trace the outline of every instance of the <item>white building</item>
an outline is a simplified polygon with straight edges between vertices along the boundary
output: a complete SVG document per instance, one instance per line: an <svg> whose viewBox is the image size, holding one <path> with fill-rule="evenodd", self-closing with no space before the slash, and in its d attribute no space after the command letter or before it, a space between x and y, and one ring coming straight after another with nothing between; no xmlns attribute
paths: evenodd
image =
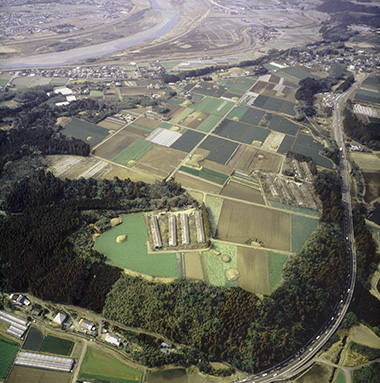
<svg viewBox="0 0 380 383"><path fill-rule="evenodd" d="M62 325L65 320L66 320L67 317L68 316L62 313L58 313L53 320L53 322L58 323L56 324Z"/></svg>
<svg viewBox="0 0 380 383"><path fill-rule="evenodd" d="M105 338L105 341L112 344L117 345L115 346L119 347L121 343L121 338L114 334L108 333Z"/></svg>

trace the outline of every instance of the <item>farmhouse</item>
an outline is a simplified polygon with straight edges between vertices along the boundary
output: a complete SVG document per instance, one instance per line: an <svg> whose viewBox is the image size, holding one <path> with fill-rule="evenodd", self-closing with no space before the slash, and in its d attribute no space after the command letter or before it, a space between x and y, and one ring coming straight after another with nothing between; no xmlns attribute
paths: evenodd
<svg viewBox="0 0 380 383"><path fill-rule="evenodd" d="M58 313L53 320L53 322L57 323L57 324L61 325L63 324L67 317L68 316L62 313Z"/></svg>
<svg viewBox="0 0 380 383"><path fill-rule="evenodd" d="M3 310L0 310L0 320L8 324L10 324L10 326L7 331L7 333L18 338L22 338L22 337L26 331L27 330L28 320L23 319L7 312Z"/></svg>
<svg viewBox="0 0 380 383"><path fill-rule="evenodd" d="M177 236L176 219L176 215L172 214L168 216L169 224L169 246L177 246Z"/></svg>
<svg viewBox="0 0 380 383"><path fill-rule="evenodd" d="M86 330L91 331L95 330L95 325L92 323L84 319L81 319L79 322L79 324L82 328Z"/></svg>
<svg viewBox="0 0 380 383"><path fill-rule="evenodd" d="M117 345L115 346L119 347L121 343L121 338L114 334L108 333L105 338L105 341L112 344Z"/></svg>
<svg viewBox="0 0 380 383"><path fill-rule="evenodd" d="M151 216L150 218L152 237L153 235L153 242L155 249L159 249L162 248L162 241L161 234L159 228L157 216Z"/></svg>

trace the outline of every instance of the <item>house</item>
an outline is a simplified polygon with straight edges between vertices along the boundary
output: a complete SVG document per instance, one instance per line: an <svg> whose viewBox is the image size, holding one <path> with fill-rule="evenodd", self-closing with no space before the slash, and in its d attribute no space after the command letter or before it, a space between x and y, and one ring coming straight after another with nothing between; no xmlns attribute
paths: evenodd
<svg viewBox="0 0 380 383"><path fill-rule="evenodd" d="M92 323L84 319L81 319L79 322L79 324L82 328L86 330L91 331L95 330L95 325Z"/></svg>
<svg viewBox="0 0 380 383"><path fill-rule="evenodd" d="M105 338L105 341L112 344L117 345L115 346L119 347L121 343L121 338L114 334L108 333Z"/></svg>
<svg viewBox="0 0 380 383"><path fill-rule="evenodd" d="M53 320L53 322L58 323L56 324L62 325L67 318L67 315L66 315L62 313L58 313Z"/></svg>

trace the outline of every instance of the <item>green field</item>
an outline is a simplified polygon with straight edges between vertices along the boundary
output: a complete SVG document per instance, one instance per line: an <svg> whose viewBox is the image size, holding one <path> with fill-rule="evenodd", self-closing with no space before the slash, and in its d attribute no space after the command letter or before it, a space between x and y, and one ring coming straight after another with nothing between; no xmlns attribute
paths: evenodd
<svg viewBox="0 0 380 383"><path fill-rule="evenodd" d="M222 117L211 114L211 115L206 118L198 127L197 130L208 133L209 132L218 124Z"/></svg>
<svg viewBox="0 0 380 383"><path fill-rule="evenodd" d="M66 123L64 129L60 132L67 136L71 136L75 138L80 139L87 143L91 146L95 145L104 139L108 134L108 130L98 125L93 124L83 120L73 118L67 125ZM91 139L87 138L91 137Z"/></svg>
<svg viewBox="0 0 380 383"><path fill-rule="evenodd" d="M193 109L189 108L186 108L181 111L178 111L178 113L174 113L176 114L172 117L171 122L173 124L180 124L187 116L193 112Z"/></svg>
<svg viewBox="0 0 380 383"><path fill-rule="evenodd" d="M280 145L277 151L279 153L287 153L291 148L294 142L295 138L292 136L286 135Z"/></svg>
<svg viewBox="0 0 380 383"><path fill-rule="evenodd" d="M259 141L264 142L270 132L268 129L262 128L237 121L226 119L216 128L215 133L220 136L231 139L241 142L250 144L255 140Z"/></svg>
<svg viewBox="0 0 380 383"><path fill-rule="evenodd" d="M269 198L267 199L269 206L270 206L288 211L310 216L313 217L320 217L320 213L319 211L301 207L293 205L289 205L282 203L277 200L273 200Z"/></svg>
<svg viewBox="0 0 380 383"><path fill-rule="evenodd" d="M39 351L42 344L43 339L43 335L41 331L40 331L34 327L31 327L28 332L27 337L22 347L23 349L33 351Z"/></svg>
<svg viewBox="0 0 380 383"><path fill-rule="evenodd" d="M292 152L302 154L311 158L316 165L324 167L329 169L333 169L333 165L331 161L327 158L321 155L320 156L319 150L302 145L294 144L292 150Z"/></svg>
<svg viewBox="0 0 380 383"><path fill-rule="evenodd" d="M210 153L207 157L207 159L223 164L226 164L231 157L235 152L239 146L239 144L213 136L209 136L202 143L199 148L205 149L210 151Z"/></svg>
<svg viewBox="0 0 380 383"><path fill-rule="evenodd" d="M5 378L8 372L8 371L12 365L18 351L19 347L18 343L15 342L7 338L0 335L0 377L1 379Z"/></svg>
<svg viewBox="0 0 380 383"><path fill-rule="evenodd" d="M315 149L319 150L323 149L323 145L318 141L314 139L311 135L307 135L300 133L297 138L295 142L296 144L306 146Z"/></svg>
<svg viewBox="0 0 380 383"><path fill-rule="evenodd" d="M186 383L188 382L188 378L186 372L186 370L182 368L179 368L175 369L166 369L147 374L146 376L145 383L165 383L169 382L176 383Z"/></svg>
<svg viewBox="0 0 380 383"><path fill-rule="evenodd" d="M284 265L288 259L287 255L272 252L268 250L268 269L269 275L270 293L272 293L276 288L281 281L281 278Z"/></svg>
<svg viewBox="0 0 380 383"><path fill-rule="evenodd" d="M298 215L292 214L291 217L291 252L298 253L302 248L302 247L311 234L317 229L318 220Z"/></svg>
<svg viewBox="0 0 380 383"><path fill-rule="evenodd" d="M174 61L165 61L161 62L161 65L168 71L172 70L172 69L180 63L181 63L181 60L178 60Z"/></svg>
<svg viewBox="0 0 380 383"><path fill-rule="evenodd" d="M141 378L141 372L132 368L111 356L97 349L89 347L88 349L81 367L79 377L82 378L96 379L109 382L126 383L131 383L140 382Z"/></svg>
<svg viewBox="0 0 380 383"><path fill-rule="evenodd" d="M247 112L241 117L241 121L249 123L254 125L258 125L260 121L265 114L265 112L258 109L252 108L248 108Z"/></svg>
<svg viewBox="0 0 380 383"><path fill-rule="evenodd" d="M240 120L246 113L249 109L249 107L245 106L242 107L240 106L232 109L227 116L227 118L232 119L236 118ZM255 124L257 123L253 123L251 124ZM247 121L245 122L250 122L248 121Z"/></svg>
<svg viewBox="0 0 380 383"><path fill-rule="evenodd" d="M160 253L154 254L147 254L146 241L148 235L143 214L130 214L123 216L123 223L107 231L96 239L95 250L107 255L107 261L114 265L141 273L158 277L177 277L177 262L175 254L164 254ZM123 243L116 243L117 235L126 234L128 239Z"/></svg>
<svg viewBox="0 0 380 383"><path fill-rule="evenodd" d="M40 351L43 352L61 355L66 356L70 356L72 350L74 345L74 343L68 340L49 335L44 338Z"/></svg>
<svg viewBox="0 0 380 383"><path fill-rule="evenodd" d="M222 286L229 287L238 286L238 281L231 282L226 279L225 273L228 269L232 268L237 269L237 246L221 243L214 243L211 251L202 252L204 257L207 269L207 272L210 284L216 286ZM229 263L223 262L222 257L225 255L230 256L231 260ZM213 250L220 252L220 255L215 254Z"/></svg>
<svg viewBox="0 0 380 383"><path fill-rule="evenodd" d="M298 132L300 128L300 126L285 118L281 116L268 113L265 115L266 125L271 129L289 135L295 136Z"/></svg>
<svg viewBox="0 0 380 383"><path fill-rule="evenodd" d="M219 97L223 95L227 90L223 85L217 85L213 82L204 81L197 84L192 90L194 92L204 95L208 96Z"/></svg>
<svg viewBox="0 0 380 383"><path fill-rule="evenodd" d="M380 94L378 91L376 92L364 89L360 89L356 92L355 97L356 100L366 101L374 103L380 103Z"/></svg>
<svg viewBox="0 0 380 383"><path fill-rule="evenodd" d="M171 147L172 148L180 150L187 152L189 152L203 139L205 135L202 133L195 131L190 130L186 130L184 134L175 142L174 143Z"/></svg>
<svg viewBox="0 0 380 383"><path fill-rule="evenodd" d="M179 170L206 180L217 184L222 185L226 182L229 177L229 176L213 170L205 168L204 167L200 170L195 169L184 166L181 166Z"/></svg>
<svg viewBox="0 0 380 383"><path fill-rule="evenodd" d="M205 96L203 100L198 103L195 103L188 106L191 107L191 108L202 111L212 114L220 116L222 116L228 112L232 107L234 104L231 102L224 100Z"/></svg>
<svg viewBox="0 0 380 383"><path fill-rule="evenodd" d="M335 381L335 383L346 383L345 375L344 375L343 371L339 371L338 375Z"/></svg>
<svg viewBox="0 0 380 383"><path fill-rule="evenodd" d="M218 197L211 196L207 194L206 196L205 203L207 209L209 220L211 227L212 235L215 236L218 223L222 208L223 203L223 199Z"/></svg>
<svg viewBox="0 0 380 383"><path fill-rule="evenodd" d="M128 161L132 160L136 160L136 161L146 154L149 150L153 148L153 144L151 142L140 139L137 139L129 145L111 160L124 166Z"/></svg>

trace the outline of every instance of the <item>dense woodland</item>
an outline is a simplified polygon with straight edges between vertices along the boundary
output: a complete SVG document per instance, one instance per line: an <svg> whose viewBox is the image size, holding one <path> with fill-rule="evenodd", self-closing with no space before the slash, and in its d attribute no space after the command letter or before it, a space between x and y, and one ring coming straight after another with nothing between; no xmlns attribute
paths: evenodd
<svg viewBox="0 0 380 383"><path fill-rule="evenodd" d="M344 117L343 124L345 133L351 138L367 146L371 149L376 150L380 149L380 122L371 122L367 124L358 119L354 112L353 114L352 108L350 104L348 104L344 111Z"/></svg>

